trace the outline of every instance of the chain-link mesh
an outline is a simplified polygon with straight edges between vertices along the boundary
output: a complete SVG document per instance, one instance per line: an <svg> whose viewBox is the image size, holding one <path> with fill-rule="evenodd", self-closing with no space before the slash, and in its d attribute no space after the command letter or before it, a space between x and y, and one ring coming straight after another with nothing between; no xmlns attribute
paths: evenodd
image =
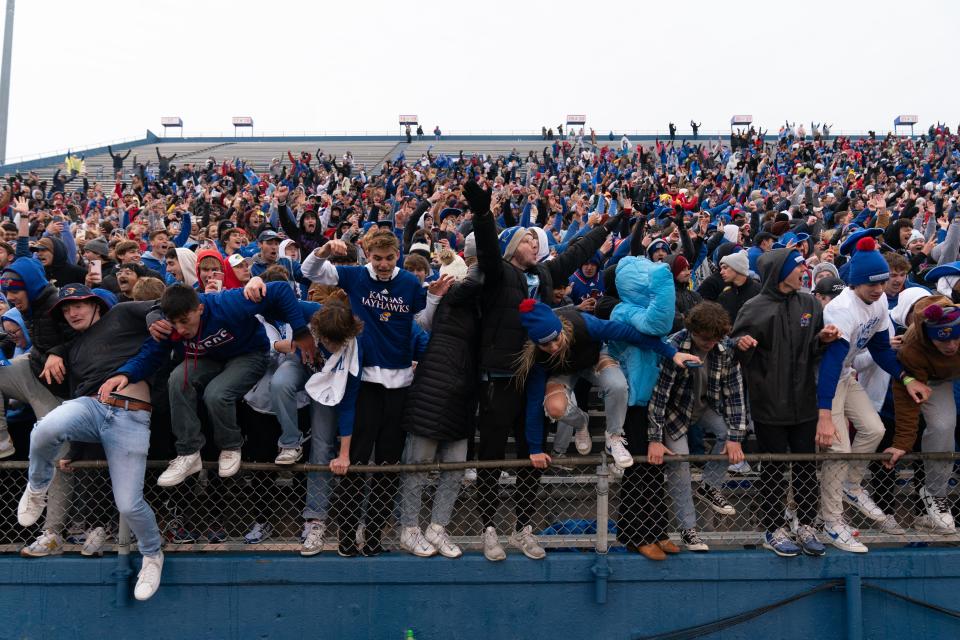
<svg viewBox="0 0 960 640"><path fill-rule="evenodd" d="M682 548L694 550L752 547L765 543L764 533L780 531L796 542L808 526L823 543L856 552L875 545L958 544L960 539L953 524L958 454L908 455L893 472L883 467L878 454L747 455L747 463L731 469L723 456L668 456L662 466L648 465L640 457L627 471L618 468L604 456L565 457L541 472L524 460L352 468L348 476L334 476L324 467L245 464L235 477L220 478L213 463L174 487L156 486L165 463L149 463L144 486L146 500L154 508L167 551L301 551L315 521L324 527L314 532L313 551L334 550L340 546L353 551L417 549L415 538L401 536L404 529L426 533L431 525L442 525L451 542L466 551L482 549L484 528L493 525L507 551L513 530L528 524L542 548L572 550L597 550L670 538ZM17 524L16 507L26 483L26 463L0 463L0 551L33 555L114 548L118 518L105 463L79 463L72 473L58 472L48 494L48 509L37 525L25 529ZM103 529L105 544L100 548L98 527Z"/></svg>

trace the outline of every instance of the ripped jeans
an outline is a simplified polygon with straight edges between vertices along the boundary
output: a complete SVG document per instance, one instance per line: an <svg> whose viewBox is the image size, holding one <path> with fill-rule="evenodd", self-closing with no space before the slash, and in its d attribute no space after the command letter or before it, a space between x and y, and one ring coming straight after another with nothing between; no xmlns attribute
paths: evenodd
<svg viewBox="0 0 960 640"><path fill-rule="evenodd" d="M546 396L544 400L545 406L552 393L566 393L567 399L566 412L559 418L553 448L554 452L565 452L575 431L588 428L589 415L578 407L572 390L579 379L584 379L599 388L599 394L604 402L606 418L606 435L623 435L623 426L627 411L628 387L625 377L618 363L603 352L596 367L582 370L572 374L553 377L548 380ZM551 385L562 385L563 389L551 390Z"/></svg>

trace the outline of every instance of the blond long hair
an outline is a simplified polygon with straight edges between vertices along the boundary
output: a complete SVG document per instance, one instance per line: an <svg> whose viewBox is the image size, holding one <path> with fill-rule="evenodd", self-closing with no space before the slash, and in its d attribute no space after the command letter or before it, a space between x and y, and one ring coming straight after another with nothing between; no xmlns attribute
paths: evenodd
<svg viewBox="0 0 960 640"><path fill-rule="evenodd" d="M530 371L536 361L539 346L532 341L528 339L514 361L516 371L515 380L519 389L524 387ZM565 338L561 347L558 351L548 356L545 365L550 368L561 367L567 363L573 341L574 328L571 322L565 318L559 318L562 325L562 334Z"/></svg>

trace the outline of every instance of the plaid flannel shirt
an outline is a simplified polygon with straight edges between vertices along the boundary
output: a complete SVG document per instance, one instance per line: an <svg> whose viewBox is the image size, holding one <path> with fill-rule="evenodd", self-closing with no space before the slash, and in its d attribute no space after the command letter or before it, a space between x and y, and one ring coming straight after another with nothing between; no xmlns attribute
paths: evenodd
<svg viewBox="0 0 960 640"><path fill-rule="evenodd" d="M694 404L693 391L694 386L690 371L685 367L678 367L671 361L664 361L649 404L649 416L648 437L651 442L664 442L664 430L675 440L685 434L691 425ZM744 440L747 430L744 384L739 364L735 360L733 342L728 338L716 344L706 359L709 369L707 373L707 406L723 417L728 429L728 439L737 442ZM669 337L669 342L679 351L690 354L694 348L688 331L684 329Z"/></svg>

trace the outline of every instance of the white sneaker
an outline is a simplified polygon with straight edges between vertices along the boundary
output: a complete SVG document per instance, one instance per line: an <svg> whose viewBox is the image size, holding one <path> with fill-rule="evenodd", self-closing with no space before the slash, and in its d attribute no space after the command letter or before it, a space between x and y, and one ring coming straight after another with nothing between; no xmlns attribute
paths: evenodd
<svg viewBox="0 0 960 640"><path fill-rule="evenodd" d="M476 482L477 478L477 468L467 468L464 472L464 476L463 480L467 483L472 483Z"/></svg>
<svg viewBox="0 0 960 640"><path fill-rule="evenodd" d="M884 521L878 523L878 529L883 533L891 535L906 535L906 530L899 524L894 515L890 514L885 517Z"/></svg>
<svg viewBox="0 0 960 640"><path fill-rule="evenodd" d="M403 549L416 556L421 557L431 557L437 553L437 549L425 539L419 527L403 527L400 537L400 545Z"/></svg>
<svg viewBox="0 0 960 640"><path fill-rule="evenodd" d="M222 478L226 478L231 477L239 471L241 460L241 453L239 449L237 450L224 450L220 452L218 463L218 475Z"/></svg>
<svg viewBox="0 0 960 640"><path fill-rule="evenodd" d="M60 535L50 530L45 530L29 545L20 550L21 557L43 557L62 554L64 542Z"/></svg>
<svg viewBox="0 0 960 640"><path fill-rule="evenodd" d="M527 525L519 531L515 531L509 538L509 544L514 547L522 551L528 558L536 560L543 559L546 554L545 550L540 546L536 537L532 532L532 525Z"/></svg>
<svg viewBox="0 0 960 640"><path fill-rule="evenodd" d="M163 487L169 487L178 485L191 475L198 472L202 469L202 463L199 452L191 454L179 456L175 457L169 464L167 469L160 475L157 481L157 485Z"/></svg>
<svg viewBox="0 0 960 640"><path fill-rule="evenodd" d="M462 551L459 546L452 542L448 534L443 526L432 522L427 528L424 535L426 541L432 545L443 556L449 558L458 558L462 555Z"/></svg>
<svg viewBox="0 0 960 640"><path fill-rule="evenodd" d="M844 482L842 494L843 501L855 507L865 516L880 523L886 519L886 515L872 499L868 492L861 485Z"/></svg>
<svg viewBox="0 0 960 640"><path fill-rule="evenodd" d="M627 468L633 465L634 461L632 456L625 446L627 442L624 436L620 435L608 435L606 437L606 445L605 443L606 452L613 458L616 465L622 469Z"/></svg>
<svg viewBox="0 0 960 640"><path fill-rule="evenodd" d="M574 438L575 446L579 454L584 455L588 455L592 449L592 439L590 435L588 426L583 428L576 430L574 434Z"/></svg>
<svg viewBox="0 0 960 640"><path fill-rule="evenodd" d="M21 526L27 527L34 525L44 511L47 501L47 489L37 490L33 490L28 484L18 504L18 521Z"/></svg>
<svg viewBox="0 0 960 640"><path fill-rule="evenodd" d="M135 598L140 601L147 600L155 594L160 584L161 577L164 558L163 552L159 551L155 556L144 556L141 570L140 570L134 592Z"/></svg>
<svg viewBox="0 0 960 640"><path fill-rule="evenodd" d="M941 530L946 533L953 533L956 528L954 518L952 514L947 497L940 497L931 495L925 487L921 487L919 491L919 496L923 503L931 522L936 530Z"/></svg>
<svg viewBox="0 0 960 640"><path fill-rule="evenodd" d="M87 533L81 552L83 556L103 555L103 548L108 536L103 527L97 527Z"/></svg>
<svg viewBox="0 0 960 640"><path fill-rule="evenodd" d="M13 442L8 433L3 439L0 439L0 459L2 459L14 455L15 449Z"/></svg>
<svg viewBox="0 0 960 640"><path fill-rule="evenodd" d="M311 521L306 524L305 537L301 545L300 555L306 557L314 556L322 552L323 548L323 537L325 530L325 524L317 521Z"/></svg>
<svg viewBox="0 0 960 640"><path fill-rule="evenodd" d="M824 532L827 536L830 542L837 548L846 551L856 553L866 553L869 549L857 539L857 532L845 523L841 522L830 523L824 522Z"/></svg>
<svg viewBox="0 0 960 640"><path fill-rule="evenodd" d="M483 545L484 555L487 560L492 561L501 561L506 558L506 554L499 542L499 538L496 531L493 527L486 527L481 537Z"/></svg>
<svg viewBox="0 0 960 640"><path fill-rule="evenodd" d="M932 534L949 535L955 533L955 529L947 529L942 527L940 522L932 517L929 513L925 513L914 518L913 527L915 529L928 532Z"/></svg>
<svg viewBox="0 0 960 640"><path fill-rule="evenodd" d="M301 459L303 455L303 451L302 447L298 447L294 448L282 448L275 460L275 464L280 465L293 465Z"/></svg>

